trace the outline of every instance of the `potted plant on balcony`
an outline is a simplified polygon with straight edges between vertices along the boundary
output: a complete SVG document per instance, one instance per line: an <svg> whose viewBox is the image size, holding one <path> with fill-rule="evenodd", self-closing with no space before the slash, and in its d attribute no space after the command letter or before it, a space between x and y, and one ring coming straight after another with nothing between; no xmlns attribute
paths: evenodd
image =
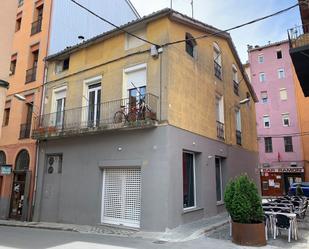
<svg viewBox="0 0 309 249"><path fill-rule="evenodd" d="M242 175L230 181L225 189L224 200L226 208L231 217L232 227L232 240L235 244L251 246L262 246L266 245L265 230L265 226L263 222L264 219L261 198L258 192L258 190L254 182L249 179L247 175Z"/></svg>

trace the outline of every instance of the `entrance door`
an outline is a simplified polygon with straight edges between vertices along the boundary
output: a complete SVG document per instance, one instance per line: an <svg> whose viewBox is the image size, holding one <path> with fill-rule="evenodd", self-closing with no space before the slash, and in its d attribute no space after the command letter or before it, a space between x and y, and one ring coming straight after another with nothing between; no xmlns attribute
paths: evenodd
<svg viewBox="0 0 309 249"><path fill-rule="evenodd" d="M100 121L101 93L101 83L97 84L91 85L88 87L88 98L89 102L88 111L88 126L93 127L98 126Z"/></svg>
<svg viewBox="0 0 309 249"><path fill-rule="evenodd" d="M138 228L140 227L141 201L141 170L136 168L137 169L104 169L103 174L102 207L101 222L105 223L128 226Z"/></svg>
<svg viewBox="0 0 309 249"><path fill-rule="evenodd" d="M29 194L30 180L31 176L29 171L27 172L23 171L19 172L17 170L14 174L13 179L13 183L11 197L10 214L10 218L24 221L27 220L27 215L29 207Z"/></svg>
<svg viewBox="0 0 309 249"><path fill-rule="evenodd" d="M59 202L59 197L61 184L62 166L62 155L48 155L46 159L46 164L44 172L44 180L43 191L41 211L41 220L48 222L58 222L59 220L58 208Z"/></svg>

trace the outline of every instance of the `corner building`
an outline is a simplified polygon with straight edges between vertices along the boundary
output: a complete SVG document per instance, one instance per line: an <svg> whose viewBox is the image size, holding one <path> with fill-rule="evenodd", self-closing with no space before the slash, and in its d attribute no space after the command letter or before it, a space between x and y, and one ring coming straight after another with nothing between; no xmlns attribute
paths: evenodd
<svg viewBox="0 0 309 249"><path fill-rule="evenodd" d="M223 199L224 187L230 178L245 172L258 183L259 179L255 121L255 106L256 96L245 74L230 36L226 32L211 38L189 41L157 49L152 46L118 30L111 30L81 44L47 57L48 67L44 106L44 111L33 131L33 137L39 140L38 191L35 208L35 220L83 224L106 224L121 225L149 231L160 231L217 214L224 211ZM169 9L165 9L121 27L160 46L172 41L187 39L219 30ZM69 67L63 67L65 61L69 63ZM246 99L242 106L239 101Z"/></svg>

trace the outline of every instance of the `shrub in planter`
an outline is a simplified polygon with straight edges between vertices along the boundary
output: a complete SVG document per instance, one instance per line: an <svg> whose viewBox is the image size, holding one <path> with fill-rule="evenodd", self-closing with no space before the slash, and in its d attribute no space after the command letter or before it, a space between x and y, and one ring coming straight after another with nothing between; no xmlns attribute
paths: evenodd
<svg viewBox="0 0 309 249"><path fill-rule="evenodd" d="M266 244L263 220L264 219L261 198L258 192L258 190L254 182L249 179L247 175L242 175L234 179L229 182L226 187L224 196L224 200L226 208L230 215L232 220L232 232L233 242L243 245L250 245L261 246Z"/></svg>

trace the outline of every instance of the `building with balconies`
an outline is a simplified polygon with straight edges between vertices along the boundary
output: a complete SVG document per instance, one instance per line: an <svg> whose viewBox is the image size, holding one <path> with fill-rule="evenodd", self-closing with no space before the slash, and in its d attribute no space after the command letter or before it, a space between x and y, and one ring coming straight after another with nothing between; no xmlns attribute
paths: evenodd
<svg viewBox="0 0 309 249"><path fill-rule="evenodd" d="M229 34L169 9L164 9L138 20L121 26L122 30L114 29L46 58L47 68L47 80L44 86L43 113L37 118L32 134L33 138L39 139L37 197L35 207L35 220L41 221L86 224L104 224L121 225L149 231L160 231L217 214L224 211L223 200L224 187L230 178L245 172L259 182L255 111L256 95L248 80ZM200 39L193 38L214 32L219 35ZM127 30L136 36L131 35L122 31ZM182 41L171 45L171 41Z"/></svg>
<svg viewBox="0 0 309 249"><path fill-rule="evenodd" d="M0 219L12 219L27 220L31 219L34 196L37 150L36 141L31 138L31 133L34 117L39 115L41 107L42 88L45 77L45 63L43 59L49 54L54 53L81 41L78 37L90 38L111 28L107 25L70 1L56 0L2 0L0 4L0 16L2 21L0 25L0 79L11 83L5 98L5 105L1 107L0 113L4 113L2 128L2 136L0 140L0 151L1 159L0 164L10 165L12 170L11 175L0 175ZM118 25L140 17L129 0L116 0L112 1L92 0L86 2L101 15L105 16L114 23Z"/></svg>

